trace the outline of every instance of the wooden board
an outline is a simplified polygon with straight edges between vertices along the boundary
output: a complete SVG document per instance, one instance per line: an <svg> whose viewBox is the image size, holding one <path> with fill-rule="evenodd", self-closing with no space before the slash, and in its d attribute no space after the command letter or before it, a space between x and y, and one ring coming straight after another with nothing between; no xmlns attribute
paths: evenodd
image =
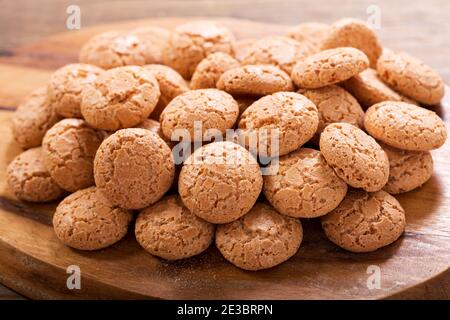
<svg viewBox="0 0 450 320"><path fill-rule="evenodd" d="M287 262L269 270L254 272L243 271L226 262L213 246L200 256L177 262L165 262L146 253L140 248L131 232L124 240L109 248L95 252L84 252L70 249L59 242L53 232L51 220L55 204L31 204L17 201L5 185L5 173L7 164L21 151L12 141L9 125L12 112L20 99L31 90L45 83L52 70L64 64L76 61L77 51L84 41L94 34L104 30L152 24L170 28L186 19L170 19L134 21L59 34L39 42L1 53L0 62L0 282L26 296L33 298L129 298L200 299L370 299L408 297L421 297L432 290L448 298L448 273L450 262L450 169L448 161L450 142L433 153L436 168L433 177L422 188L397 197L407 212L407 227L404 236L393 244L376 252L364 254L353 254L340 249L326 239L317 220L303 221L305 237L299 252ZM287 27L239 20L221 19L241 39L283 33ZM66 284L68 265L78 265L81 270L81 290L68 290ZM368 266L379 266L381 273L381 289L367 288ZM450 97L446 96L443 105L436 110L445 118L444 109L450 108Z"/></svg>

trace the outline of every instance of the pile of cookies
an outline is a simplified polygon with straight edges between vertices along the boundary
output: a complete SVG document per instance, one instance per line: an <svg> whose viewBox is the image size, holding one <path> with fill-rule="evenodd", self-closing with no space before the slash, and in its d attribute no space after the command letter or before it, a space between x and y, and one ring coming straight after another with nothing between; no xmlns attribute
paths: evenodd
<svg viewBox="0 0 450 320"><path fill-rule="evenodd" d="M390 244L401 236L405 227L405 211L393 195L410 191L423 185L432 175L433 163L430 151L443 145L447 136L445 124L428 106L438 104L444 94L444 82L429 66L408 54L383 48L373 30L358 19L342 19L333 24L305 23L292 28L287 34L254 40L236 41L230 30L212 21L196 21L180 25L171 31L152 26L131 30L106 32L92 38L81 49L78 63L63 66L52 74L47 85L31 93L18 108L11 121L14 139L24 150L8 166L8 184L19 200L45 202L65 197L57 206L53 219L56 236L66 245L81 250L96 250L110 246L125 236L132 224L137 241L148 252L163 259L176 260L200 254L214 242L225 259L244 270L268 269L285 261L295 254L301 245L303 233L300 219L320 218L326 236L336 245L353 252L369 252ZM258 138L258 144L270 150L271 132L277 131L276 157L267 164L250 147L251 133L269 131L268 136ZM183 162L179 164L179 130L191 137L187 145L196 145L195 152L183 154ZM239 129L239 139L221 139L229 129ZM195 124L199 121L202 127L197 135ZM214 140L208 133L215 131Z"/></svg>

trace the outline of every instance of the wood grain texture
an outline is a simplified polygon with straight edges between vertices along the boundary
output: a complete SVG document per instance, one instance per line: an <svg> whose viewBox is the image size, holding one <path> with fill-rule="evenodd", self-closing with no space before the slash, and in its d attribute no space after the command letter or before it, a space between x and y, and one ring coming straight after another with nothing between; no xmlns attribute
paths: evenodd
<svg viewBox="0 0 450 320"><path fill-rule="evenodd" d="M109 248L94 252L84 252L71 249L61 244L53 233L51 219L56 204L31 204L17 201L5 184L6 165L21 151L12 140L8 124L13 110L17 103L30 89L44 84L51 70L60 65L74 61L79 47L87 38L100 31L111 28L123 28L145 24L156 24L170 28L186 19L151 19L153 20L110 25L57 35L12 51L10 56L0 58L0 72L4 85L0 86L0 135L2 139L0 143L0 282L30 298L102 298L233 299L364 299L429 297L448 298L448 289L429 284L445 284L450 262L450 168L448 164L449 142L433 153L435 161L435 174L422 188L397 197L407 212L407 228L403 237L390 246L372 253L356 254L339 249L326 239L317 219L303 221L305 234L304 241L299 252L287 262L269 270L250 272L240 270L225 261L213 246L199 256L176 262L166 262L147 254L139 247L131 232L124 240ZM229 26L239 38L243 38L282 33L286 30L286 26L225 19L220 21ZM82 290L67 290L66 285L66 267L74 264L80 266L82 274ZM381 289L368 289L366 284L368 276L367 268L373 264L381 268ZM450 108L450 99L447 95L442 107L436 111L445 117L445 110Z"/></svg>

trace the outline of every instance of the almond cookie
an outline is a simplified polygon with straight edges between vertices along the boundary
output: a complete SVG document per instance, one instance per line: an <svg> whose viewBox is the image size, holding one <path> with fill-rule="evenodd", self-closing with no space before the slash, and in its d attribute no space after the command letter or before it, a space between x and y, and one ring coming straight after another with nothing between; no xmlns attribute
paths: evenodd
<svg viewBox="0 0 450 320"><path fill-rule="evenodd" d="M163 61L163 51L167 44L169 40L171 33L169 30L160 27L152 26L145 26L134 29L130 31L130 35L136 36L139 40L139 45L143 47L142 53L144 56L145 64L161 64Z"/></svg>
<svg viewBox="0 0 450 320"><path fill-rule="evenodd" d="M433 171L433 160L430 152L426 151L409 151L397 149L381 143L380 145L386 153L389 159L390 167L389 180L383 189L392 194L397 194L407 192L417 188L421 186L431 178Z"/></svg>
<svg viewBox="0 0 450 320"><path fill-rule="evenodd" d="M444 83L441 77L429 66L422 61L403 52L396 52L389 50L384 50L382 55L379 59L377 65L377 71L380 78L395 90L404 95L418 102L430 105L438 104L444 96Z"/></svg>
<svg viewBox="0 0 450 320"><path fill-rule="evenodd" d="M403 150L420 151L427 151L438 148L445 143L447 136L447 132L444 121L434 112L421 107L403 102L385 101L374 105L367 110L364 121L364 125L367 132L375 138L389 145Z"/></svg>
<svg viewBox="0 0 450 320"><path fill-rule="evenodd" d="M153 255L169 260L176 260L190 257L199 254L208 248L214 238L214 225L198 217L189 211L183 204L178 195L171 195L163 198L153 205L140 211L136 221L135 232L136 238L140 245L147 251Z"/></svg>
<svg viewBox="0 0 450 320"><path fill-rule="evenodd" d="M239 109L237 104L233 97L225 92L215 89L200 89L198 90L192 90L178 96L169 103L160 116L160 121L163 134L167 139L171 139L172 135L177 130L185 129L190 135L192 141L204 138L203 135L207 129L212 129L217 130L224 135L226 129L232 128L238 117ZM194 134L195 122L199 122L203 131L198 133L198 137Z"/></svg>
<svg viewBox="0 0 450 320"><path fill-rule="evenodd" d="M317 144L319 141L320 135L324 128L329 124L337 122L343 122L352 124L360 128L363 128L364 112L356 99L344 89L336 85L331 85L326 87L315 89L301 89L299 92L301 93L315 104L318 110L319 116L319 126L313 139Z"/></svg>
<svg viewBox="0 0 450 320"><path fill-rule="evenodd" d="M216 88L216 84L218 80L223 73L228 70L239 66L241 64L239 62L228 54L221 52L217 52L209 55L198 64L193 74L191 79L190 84L191 89Z"/></svg>
<svg viewBox="0 0 450 320"><path fill-rule="evenodd" d="M360 50L365 53L369 60L372 67L375 67L378 59L381 54L382 50L381 44L380 44L376 34L364 21L357 19L349 18L345 18L334 23L328 31L322 42L321 46L322 50L343 47L352 47Z"/></svg>
<svg viewBox="0 0 450 320"><path fill-rule="evenodd" d="M94 162L94 176L96 185L114 205L128 209L139 209L150 205L159 200L172 185L175 169L173 157L170 149L164 141L156 134L148 130L136 128L130 128L118 131L103 141L98 150Z"/></svg>
<svg viewBox="0 0 450 320"><path fill-rule="evenodd" d="M304 60L299 62L295 65L291 75L293 82L299 87L313 89L322 87L340 82L350 78L364 70L369 66L369 62L367 56L361 51L357 49L348 47L343 47L322 51L310 56Z"/></svg>
<svg viewBox="0 0 450 320"><path fill-rule="evenodd" d="M81 111L83 116L88 123L95 128L112 131L136 125L148 117L153 110L154 110L160 96L160 91L158 83L152 73L144 68L136 66L126 66L108 70L101 74L94 82L91 86L85 87L82 91Z"/></svg>
<svg viewBox="0 0 450 320"><path fill-rule="evenodd" d="M311 22L303 23L297 25L293 27L288 31L287 36L291 38L300 42L305 42L309 44L313 51L315 53L319 52L323 41L329 31L330 27L329 25L323 23Z"/></svg>
<svg viewBox="0 0 450 320"><path fill-rule="evenodd" d="M246 149L239 145L226 140L225 142L213 142L198 149L186 159L180 174L178 189L183 202L189 210L201 218L212 223L227 223L235 220L247 213L255 203L261 191L263 182L258 163Z"/></svg>
<svg viewBox="0 0 450 320"><path fill-rule="evenodd" d="M247 95L262 96L271 94L280 91L293 91L294 87L289 75L277 67L270 65L248 65L231 69L222 74L217 83L217 88L225 91L233 95Z"/></svg>
<svg viewBox="0 0 450 320"><path fill-rule="evenodd" d="M81 118L82 116L80 108L81 100L81 92L83 87L91 85L104 70L93 65L83 64L69 64L55 71L51 76L48 85L48 97L51 104L59 115L66 118Z"/></svg>
<svg viewBox="0 0 450 320"><path fill-rule="evenodd" d="M300 94L292 92L278 92L271 95L261 98L251 105L241 116L239 124L241 139L248 148L252 146L251 139L256 137L257 141L258 151L267 151L268 156L284 155L297 149L313 137L317 129L319 121L319 116L316 106L309 100ZM273 134L278 134L278 153L273 148ZM262 148L267 150L260 150Z"/></svg>
<svg viewBox="0 0 450 320"><path fill-rule="evenodd" d="M47 130L62 118L55 112L53 107L49 102L47 98L47 87L42 87L30 93L17 108L13 115L11 120L12 122L11 127L14 140L24 149L35 147L41 145L42 140Z"/></svg>
<svg viewBox="0 0 450 320"><path fill-rule="evenodd" d="M59 240L71 247L81 250L96 250L105 248L117 242L125 236L132 218L131 211L119 208L111 204L96 187L91 187L86 189L80 190L66 197L58 206L53 217L53 225L55 233Z"/></svg>
<svg viewBox="0 0 450 320"><path fill-rule="evenodd" d="M161 94L157 104L150 116L155 120L159 120L160 115L169 102L174 98L179 95L189 90L189 88L182 76L177 72L171 68L163 65L157 64L152 64L144 66L145 69L151 71L154 76L158 82Z"/></svg>
<svg viewBox="0 0 450 320"><path fill-rule="evenodd" d="M335 170L336 174L348 184L355 188L361 188L369 192L377 191L384 187L388 180L389 174L389 163L387 155L374 139L358 128L348 123L334 123L327 126L322 133L320 139L320 149L322 154L329 165Z"/></svg>
<svg viewBox="0 0 450 320"><path fill-rule="evenodd" d="M103 133L92 128L83 120L79 119L63 119L48 130L43 140L42 146L42 150L44 157L44 162L47 169L52 177L60 187L68 191L73 192L90 186L94 184L93 173L93 163L96 152L104 137Z"/></svg>
<svg viewBox="0 0 450 320"><path fill-rule="evenodd" d="M245 57L256 40L249 38L251 39L246 39L238 40L235 42L234 49L234 57L240 62L242 62L244 58Z"/></svg>
<svg viewBox="0 0 450 320"><path fill-rule="evenodd" d="M233 50L234 36L228 29L211 21L194 21L177 26L172 34L164 51L163 60L164 64L170 66L182 75L186 79L190 79L199 62L210 54L216 52L222 52L233 55Z"/></svg>
<svg viewBox="0 0 450 320"><path fill-rule="evenodd" d="M269 37L263 38L255 42L249 50L242 63L246 65L268 64L277 66L288 74L291 74L293 67L297 61L302 60L313 53L313 51L307 42L299 42L291 38L280 36Z"/></svg>
<svg viewBox="0 0 450 320"><path fill-rule="evenodd" d="M230 262L241 269L254 271L271 268L284 262L293 256L298 250L303 238L303 231L300 221L297 219L281 215L268 205L263 203L257 203L248 214L233 222L218 226L216 233L216 246L225 258Z"/></svg>
<svg viewBox="0 0 450 320"><path fill-rule="evenodd" d="M264 176L264 185L263 192L267 199L278 212L292 217L307 218L312 218L321 216L336 208L344 198L347 192L347 184L338 177L322 156L319 151L307 148L301 148L293 152L280 158L278 165L278 170L276 174Z"/></svg>
<svg viewBox="0 0 450 320"><path fill-rule="evenodd" d="M401 236L405 228L405 213L399 202L392 196L386 192L381 190L374 193L368 193L361 190L351 190L339 206L330 213L322 218L322 227L327 237L335 244L351 252L370 252L391 244Z"/></svg>
<svg viewBox="0 0 450 320"><path fill-rule="evenodd" d="M44 164L41 147L37 147L28 150L18 155L9 165L7 169L7 181L8 185L19 199L32 202L45 202L54 200L62 196L64 192L51 177Z"/></svg>

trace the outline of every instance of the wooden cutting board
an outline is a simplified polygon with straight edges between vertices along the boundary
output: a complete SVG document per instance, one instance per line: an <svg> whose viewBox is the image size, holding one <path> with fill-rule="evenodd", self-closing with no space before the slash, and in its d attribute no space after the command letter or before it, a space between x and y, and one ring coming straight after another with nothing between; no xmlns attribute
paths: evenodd
<svg viewBox="0 0 450 320"><path fill-rule="evenodd" d="M71 249L61 244L55 236L51 225L52 215L56 204L31 204L18 201L7 188L5 181L6 165L21 151L12 140L9 124L12 113L20 100L33 89L45 84L51 72L59 66L76 61L79 48L92 35L109 29L128 28L149 24L172 28L186 19L167 19L127 22L58 34L44 40L9 51L0 52L0 276L0 282L26 296L33 298L112 298L213 299L366 299L416 297L430 291L448 295L450 256L450 142L433 153L436 173L422 188L397 197L407 212L407 228L403 237L391 245L372 253L354 254L340 249L326 239L317 220L303 221L305 236L299 252L289 261L269 270L254 272L243 271L226 262L213 246L200 256L177 262L166 262L145 253L136 242L132 231L124 240L109 248L94 252L84 252ZM218 19L234 31L238 39L251 38L284 33L288 27L240 20ZM70 290L66 288L67 268L72 264L81 268L81 290ZM372 266L380 267L381 287L369 289L367 284ZM450 98L448 94L437 112L445 118L444 109L450 108Z"/></svg>

